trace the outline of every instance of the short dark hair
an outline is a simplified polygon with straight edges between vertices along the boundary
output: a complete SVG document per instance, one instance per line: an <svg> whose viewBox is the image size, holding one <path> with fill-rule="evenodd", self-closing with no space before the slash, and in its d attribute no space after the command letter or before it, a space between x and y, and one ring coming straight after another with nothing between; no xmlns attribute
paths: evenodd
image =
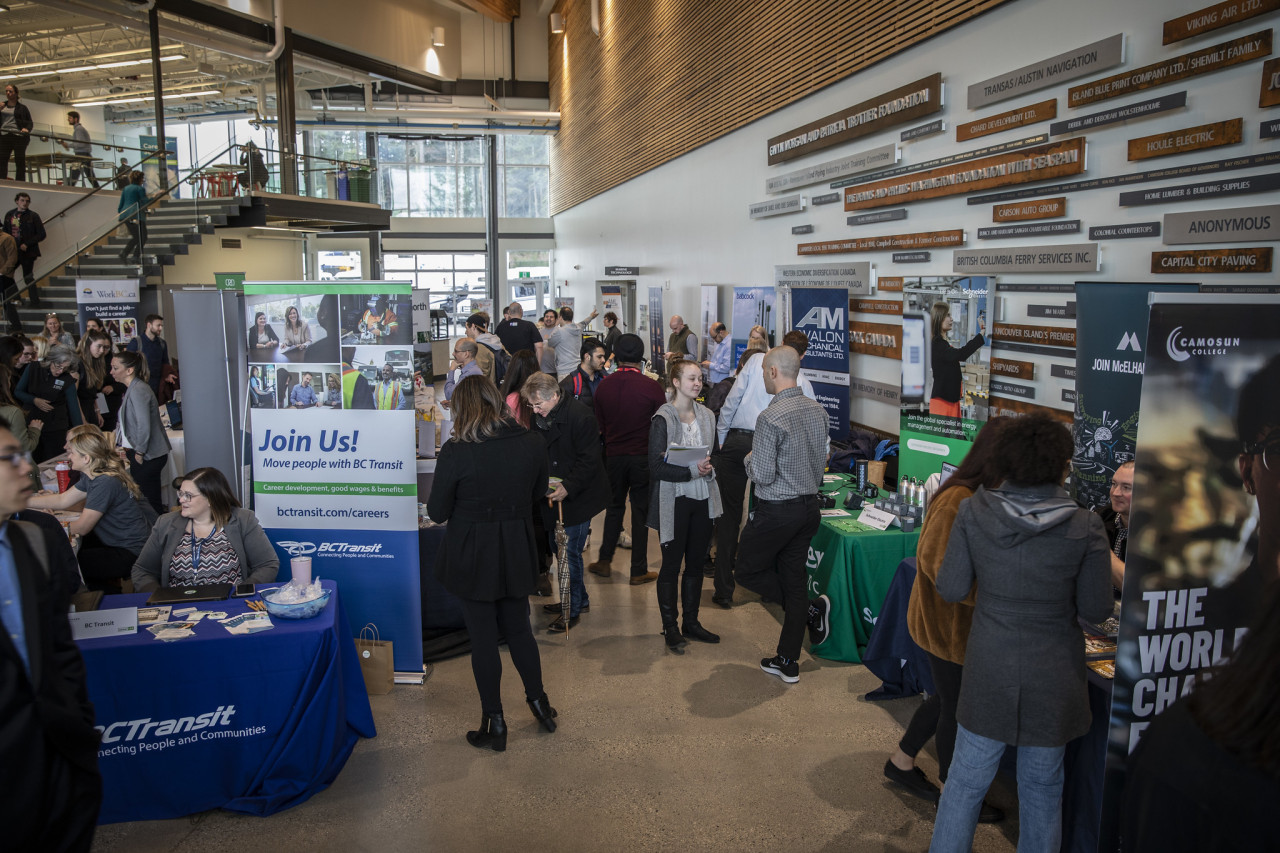
<svg viewBox="0 0 1280 853"><path fill-rule="evenodd" d="M559 309L559 316L566 322L572 322L574 315L573 309L568 306L564 306Z"/></svg>
<svg viewBox="0 0 1280 853"><path fill-rule="evenodd" d="M1247 380L1240 390L1238 398L1236 424L1239 441L1247 444L1257 441L1269 427L1280 426L1280 394L1276 393L1280 385L1280 354L1273 357Z"/></svg>
<svg viewBox="0 0 1280 853"><path fill-rule="evenodd" d="M783 345L788 346L795 350L802 358L807 351L809 344L808 338L804 333L797 330L793 330L786 333L783 337Z"/></svg>
<svg viewBox="0 0 1280 853"><path fill-rule="evenodd" d="M70 118L80 119L80 114L76 111L72 110L67 112L67 117Z"/></svg>
<svg viewBox="0 0 1280 853"><path fill-rule="evenodd" d="M142 184L145 178L143 171L135 170L130 173L129 178L131 184Z"/></svg>
<svg viewBox="0 0 1280 853"><path fill-rule="evenodd" d="M726 328L724 323L717 321L710 326L709 333L718 333Z"/></svg>
<svg viewBox="0 0 1280 853"><path fill-rule="evenodd" d="M1070 430L1061 422L1047 414L1029 414L1011 419L1001 428L999 436L1003 461L1002 466L1004 479L1025 486L1062 483L1074 449Z"/></svg>
<svg viewBox="0 0 1280 853"><path fill-rule="evenodd" d="M605 345L597 338L585 338L580 349L580 360L594 353L595 349L603 349Z"/></svg>
<svg viewBox="0 0 1280 853"><path fill-rule="evenodd" d="M482 332L486 330L490 320L489 315L484 311L474 313L467 318L466 325L474 325Z"/></svg>
<svg viewBox="0 0 1280 853"><path fill-rule="evenodd" d="M157 320L162 321L164 320L163 316L153 313L147 315L144 319L144 326L148 325Z"/></svg>
<svg viewBox="0 0 1280 853"><path fill-rule="evenodd" d="M615 312L609 311L604 314L602 319L606 320L615 325L618 323L618 317Z"/></svg>
<svg viewBox="0 0 1280 853"><path fill-rule="evenodd" d="M20 191L15 196L14 198L15 204L19 199L26 198L29 202L31 199L30 195L24 191Z"/></svg>

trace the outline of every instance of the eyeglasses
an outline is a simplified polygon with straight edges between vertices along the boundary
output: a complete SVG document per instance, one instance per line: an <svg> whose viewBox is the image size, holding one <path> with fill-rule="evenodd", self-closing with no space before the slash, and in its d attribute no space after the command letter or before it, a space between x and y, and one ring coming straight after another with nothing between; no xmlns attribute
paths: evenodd
<svg viewBox="0 0 1280 853"><path fill-rule="evenodd" d="M55 312L51 312L46 314L46 319L53 318L57 318L58 314Z"/></svg>
<svg viewBox="0 0 1280 853"><path fill-rule="evenodd" d="M22 467L24 462L29 465L35 465L34 460L30 452L18 450L5 454L0 454L0 459L7 461L13 468L18 469Z"/></svg>
<svg viewBox="0 0 1280 853"><path fill-rule="evenodd" d="M1256 454L1261 456L1264 468L1269 471L1280 471L1280 433L1276 433L1260 442L1244 443L1244 454ZM1272 464L1276 464L1276 468L1272 468Z"/></svg>
<svg viewBox="0 0 1280 853"><path fill-rule="evenodd" d="M183 491L177 492L177 497L180 502L188 502L202 496L200 493L194 493Z"/></svg>

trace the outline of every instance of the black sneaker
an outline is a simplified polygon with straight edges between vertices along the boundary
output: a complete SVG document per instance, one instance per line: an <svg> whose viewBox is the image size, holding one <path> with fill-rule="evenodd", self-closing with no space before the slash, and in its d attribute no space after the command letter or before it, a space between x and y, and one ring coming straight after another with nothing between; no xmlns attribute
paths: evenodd
<svg viewBox="0 0 1280 853"><path fill-rule="evenodd" d="M774 656L773 658L763 659L760 664L762 671L776 676L786 683L798 683L798 662L794 661L783 663L780 656Z"/></svg>
<svg viewBox="0 0 1280 853"><path fill-rule="evenodd" d="M929 780L918 767L914 767L910 770L903 770L894 765L891 760L887 760L884 769L884 774L887 779L904 788L915 796L930 802L938 803L941 792L938 786Z"/></svg>
<svg viewBox="0 0 1280 853"><path fill-rule="evenodd" d="M807 621L811 645L817 645L823 643L829 638L830 632L829 616L831 607L829 599L826 595L821 595L816 598L810 600L810 613Z"/></svg>
<svg viewBox="0 0 1280 853"><path fill-rule="evenodd" d="M1004 811L983 799L980 811L979 818L979 823L994 823L1002 821L1005 817Z"/></svg>

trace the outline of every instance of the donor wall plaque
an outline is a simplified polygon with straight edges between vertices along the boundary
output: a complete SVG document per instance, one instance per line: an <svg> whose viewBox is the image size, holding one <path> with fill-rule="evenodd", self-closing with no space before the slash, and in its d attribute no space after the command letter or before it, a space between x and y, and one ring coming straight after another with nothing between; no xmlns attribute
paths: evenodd
<svg viewBox="0 0 1280 853"><path fill-rule="evenodd" d="M1076 331L1075 327L1025 325L1002 323L995 323L992 332L993 342L1005 342L1069 348L1073 350L1076 346Z"/></svg>
<svg viewBox="0 0 1280 853"><path fill-rule="evenodd" d="M768 140L768 164L773 165L795 159L939 112L943 109L942 74L936 73L774 137Z"/></svg>
<svg viewBox="0 0 1280 853"><path fill-rule="evenodd" d="M1124 60L1124 35L1119 33L1112 36L973 84L968 87L968 108L973 109L1043 89L1120 65Z"/></svg>
<svg viewBox="0 0 1280 853"><path fill-rule="evenodd" d="M1243 118L1237 118L1128 140L1128 161L1148 159L1236 144L1243 142Z"/></svg>
<svg viewBox="0 0 1280 853"><path fill-rule="evenodd" d="M849 324L849 344L851 352L899 360L901 356L901 340L902 326L851 320Z"/></svg>
<svg viewBox="0 0 1280 853"><path fill-rule="evenodd" d="M1049 99L1026 107L990 116L980 120L959 125L956 129L956 142L965 141L1038 122L1054 118L1057 114L1057 99Z"/></svg>
<svg viewBox="0 0 1280 853"><path fill-rule="evenodd" d="M775 193L839 179L850 175L882 168L896 164L900 155L900 150L895 144L888 144L872 149L852 154L840 159L817 164L807 168L770 177L766 181L766 193Z"/></svg>
<svg viewBox="0 0 1280 853"><path fill-rule="evenodd" d="M806 208L806 198L802 195L793 195L751 204L749 208L750 219L757 219L800 212Z"/></svg>
<svg viewBox="0 0 1280 853"><path fill-rule="evenodd" d="M1066 215L1066 197L1050 198L993 206L993 221L997 223L1062 217Z"/></svg>
<svg viewBox="0 0 1280 853"><path fill-rule="evenodd" d="M1270 59L1262 65L1262 78L1259 102L1259 107L1264 108L1280 105L1280 59ZM1276 0L1279 4L1280 0Z"/></svg>
<svg viewBox="0 0 1280 853"><path fill-rule="evenodd" d="M1225 0L1163 23L1163 44L1167 45L1195 37L1211 31L1257 17L1280 9L1280 0Z"/></svg>
<svg viewBox="0 0 1280 853"><path fill-rule="evenodd" d="M961 229L954 230L887 235L831 241L804 243L798 245L798 254L802 255L843 253L900 249L917 249L958 246L965 244L965 232Z"/></svg>
<svg viewBox="0 0 1280 853"><path fill-rule="evenodd" d="M1151 272L1168 274L1191 273L1197 274L1204 273L1232 274L1251 273L1267 273L1272 271L1272 247L1252 247L1251 248L1217 249L1159 252L1152 252Z"/></svg>
<svg viewBox="0 0 1280 853"><path fill-rule="evenodd" d="M1056 273L1097 272L1099 268L1099 255L1097 243L1021 246L1012 248L959 250L953 251L953 271L957 273Z"/></svg>
<svg viewBox="0 0 1280 853"><path fill-rule="evenodd" d="M1202 243L1245 242L1280 240L1280 204L1263 206L1182 213L1165 214L1163 222L1164 243L1170 245Z"/></svg>

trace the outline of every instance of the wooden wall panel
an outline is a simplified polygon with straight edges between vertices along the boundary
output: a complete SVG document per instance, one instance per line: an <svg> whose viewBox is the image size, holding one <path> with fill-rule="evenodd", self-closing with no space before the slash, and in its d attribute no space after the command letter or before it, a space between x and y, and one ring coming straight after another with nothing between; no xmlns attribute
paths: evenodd
<svg viewBox="0 0 1280 853"><path fill-rule="evenodd" d="M853 5L846 0L775 0L769 3L675 2L668 0L600 0L600 36L591 31L590 3L558 0L553 9L565 16L566 32L550 35L549 72L552 109L561 111L561 128L552 145L550 208L554 215L997 6L1011 0L868 0ZM759 140L761 164L766 162L765 137Z"/></svg>

